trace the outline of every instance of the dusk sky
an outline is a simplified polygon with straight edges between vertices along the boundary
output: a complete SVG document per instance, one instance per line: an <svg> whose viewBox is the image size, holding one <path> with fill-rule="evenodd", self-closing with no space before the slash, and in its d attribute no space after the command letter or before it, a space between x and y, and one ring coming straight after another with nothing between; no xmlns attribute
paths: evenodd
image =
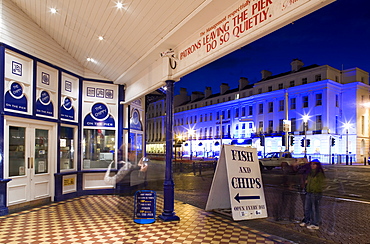
<svg viewBox="0 0 370 244"><path fill-rule="evenodd" d="M239 77L247 77L251 84L261 80L261 70L269 70L274 75L290 71L290 62L294 59L301 59L305 66L314 64L331 66L338 69L345 69L357 67L370 73L370 0L338 0L314 12L240 49L184 77L180 81L175 83L175 95L179 94L180 87L186 88L189 95L194 91L204 92L206 86L212 87L213 94L220 93L220 83L228 83L231 89L237 88Z"/></svg>

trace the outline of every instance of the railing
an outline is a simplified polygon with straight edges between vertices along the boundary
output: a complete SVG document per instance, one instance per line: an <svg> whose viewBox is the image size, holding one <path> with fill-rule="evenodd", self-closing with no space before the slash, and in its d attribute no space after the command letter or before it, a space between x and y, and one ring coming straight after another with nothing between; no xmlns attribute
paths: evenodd
<svg viewBox="0 0 370 244"><path fill-rule="evenodd" d="M347 155L345 154L330 154L332 155L326 154L307 154L307 157L309 161L311 161L315 159L318 159L321 163L330 164L347 164L347 159L346 161ZM363 162L356 162L356 154L349 154L348 157L348 164L351 165L354 163L362 163L366 164L367 159L365 157ZM304 157L304 154L293 154L293 157Z"/></svg>

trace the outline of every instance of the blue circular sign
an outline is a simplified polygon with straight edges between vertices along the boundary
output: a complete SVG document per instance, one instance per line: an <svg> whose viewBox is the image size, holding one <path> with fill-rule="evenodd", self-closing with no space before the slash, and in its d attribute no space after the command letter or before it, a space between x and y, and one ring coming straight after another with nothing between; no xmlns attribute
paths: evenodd
<svg viewBox="0 0 370 244"><path fill-rule="evenodd" d="M70 98L69 97L65 97L64 101L63 106L68 110L72 108L72 102Z"/></svg>
<svg viewBox="0 0 370 244"><path fill-rule="evenodd" d="M23 95L23 89L22 85L16 82L13 82L10 87L10 93L13 97L17 98L21 98Z"/></svg>
<svg viewBox="0 0 370 244"><path fill-rule="evenodd" d="M42 91L40 95L40 102L45 105L48 105L50 102L50 96L48 92L46 91Z"/></svg>
<svg viewBox="0 0 370 244"><path fill-rule="evenodd" d="M92 116L97 120L103 120L107 119L109 115L109 111L107 106L105 104L101 103L97 103L92 106L91 111Z"/></svg>

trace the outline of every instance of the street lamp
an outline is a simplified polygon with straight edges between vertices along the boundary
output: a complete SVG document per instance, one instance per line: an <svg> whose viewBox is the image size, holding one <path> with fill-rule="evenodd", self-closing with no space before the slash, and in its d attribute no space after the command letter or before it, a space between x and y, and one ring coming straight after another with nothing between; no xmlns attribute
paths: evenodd
<svg viewBox="0 0 370 244"><path fill-rule="evenodd" d="M348 135L350 124L351 123L347 122L344 125L345 130L346 128L346 165L350 164L349 163L349 157L348 142L349 144L348 138L349 140Z"/></svg>
<svg viewBox="0 0 370 244"><path fill-rule="evenodd" d="M304 157L307 158L307 139L306 135L307 133L307 129L309 117L308 115L304 115L303 118L304 139Z"/></svg>
<svg viewBox="0 0 370 244"><path fill-rule="evenodd" d="M190 161L192 161L192 136L194 135L195 131L193 129L189 129L188 132L189 136L190 136L189 140L190 144Z"/></svg>

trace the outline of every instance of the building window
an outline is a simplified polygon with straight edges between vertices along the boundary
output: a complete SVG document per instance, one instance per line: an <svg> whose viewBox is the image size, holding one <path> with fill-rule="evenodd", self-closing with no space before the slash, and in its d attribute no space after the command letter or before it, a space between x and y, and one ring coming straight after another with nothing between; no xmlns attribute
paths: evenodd
<svg viewBox="0 0 370 244"><path fill-rule="evenodd" d="M283 89L283 83L279 83L281 84L278 84L278 89Z"/></svg>
<svg viewBox="0 0 370 244"><path fill-rule="evenodd" d="M302 78L302 85L307 84L307 78Z"/></svg>
<svg viewBox="0 0 370 244"><path fill-rule="evenodd" d="M229 110L227 110L227 118L230 118L231 116L231 111Z"/></svg>
<svg viewBox="0 0 370 244"><path fill-rule="evenodd" d="M284 100L279 100L279 111L284 111Z"/></svg>
<svg viewBox="0 0 370 244"><path fill-rule="evenodd" d="M283 131L284 129L284 120L283 119L279 119L279 131Z"/></svg>
<svg viewBox="0 0 370 244"><path fill-rule="evenodd" d="M250 116L253 115L253 107L251 106L249 106L249 114Z"/></svg>
<svg viewBox="0 0 370 244"><path fill-rule="evenodd" d="M263 103L259 104L259 114L263 114L263 104L261 104Z"/></svg>
<svg viewBox="0 0 370 244"><path fill-rule="evenodd" d="M317 115L316 118L316 130L322 130L322 116L321 115Z"/></svg>
<svg viewBox="0 0 370 244"><path fill-rule="evenodd" d="M295 81L293 80L294 81L290 81L290 87L294 87L295 85Z"/></svg>
<svg viewBox="0 0 370 244"><path fill-rule="evenodd" d="M303 96L302 98L303 108L308 108L308 96Z"/></svg>
<svg viewBox="0 0 370 244"><path fill-rule="evenodd" d="M210 115L209 118L210 116L209 120L212 121L212 113L210 113Z"/></svg>
<svg viewBox="0 0 370 244"><path fill-rule="evenodd" d="M319 75L315 75L315 81L321 81L321 74L317 74Z"/></svg>
<svg viewBox="0 0 370 244"><path fill-rule="evenodd" d="M291 130L292 132L296 131L297 127L295 126L297 125L296 122L296 118L291 118Z"/></svg>
<svg viewBox="0 0 370 244"><path fill-rule="evenodd" d="M238 118L239 116L239 108L236 108L235 111L235 118Z"/></svg>
<svg viewBox="0 0 370 244"><path fill-rule="evenodd" d="M291 98L290 101L290 109L296 109L296 98Z"/></svg>
<svg viewBox="0 0 370 244"><path fill-rule="evenodd" d="M259 121L259 132L263 132L263 121Z"/></svg>
<svg viewBox="0 0 370 244"><path fill-rule="evenodd" d="M194 116L194 123L197 123L197 116Z"/></svg>
<svg viewBox="0 0 370 244"><path fill-rule="evenodd" d="M253 123L249 123L249 129L252 129L253 127Z"/></svg>
<svg viewBox="0 0 370 244"><path fill-rule="evenodd" d="M273 120L269 120L268 123L268 132L271 133L273 132Z"/></svg>
<svg viewBox="0 0 370 244"><path fill-rule="evenodd" d="M269 86L268 88L268 92L271 92L272 90L272 86Z"/></svg>
<svg viewBox="0 0 370 244"><path fill-rule="evenodd" d="M246 114L246 108L244 107L242 107L242 116L243 118Z"/></svg>
<svg viewBox="0 0 370 244"><path fill-rule="evenodd" d="M361 118L361 125L362 135L366 134L365 133L365 118L363 115Z"/></svg>
<svg viewBox="0 0 370 244"><path fill-rule="evenodd" d="M336 95L335 101L336 107L339 107L339 96L340 95L336 94Z"/></svg>
<svg viewBox="0 0 370 244"><path fill-rule="evenodd" d="M322 93L318 94L316 94L316 106L321 106L322 104Z"/></svg>
<svg viewBox="0 0 370 244"><path fill-rule="evenodd" d="M203 122L203 115L200 115L200 117L199 122Z"/></svg>
<svg viewBox="0 0 370 244"><path fill-rule="evenodd" d="M268 112L271 113L273 112L273 102L269 102L268 105Z"/></svg>
<svg viewBox="0 0 370 244"><path fill-rule="evenodd" d="M220 119L220 115L218 111L216 114L216 120L219 120Z"/></svg>
<svg viewBox="0 0 370 244"><path fill-rule="evenodd" d="M213 136L212 131L212 127L210 127L209 130L209 137L212 138Z"/></svg>
<svg viewBox="0 0 370 244"><path fill-rule="evenodd" d="M262 92L262 88L259 88L258 90L258 94L261 94Z"/></svg>

